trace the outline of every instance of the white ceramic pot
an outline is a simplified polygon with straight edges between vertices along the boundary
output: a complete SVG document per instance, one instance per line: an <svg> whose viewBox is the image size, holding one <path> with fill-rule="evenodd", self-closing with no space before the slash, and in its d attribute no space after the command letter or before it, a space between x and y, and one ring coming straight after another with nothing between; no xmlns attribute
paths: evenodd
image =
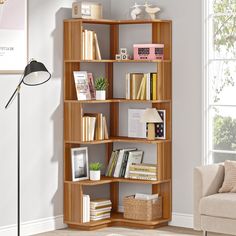
<svg viewBox="0 0 236 236"><path fill-rule="evenodd" d="M92 170L90 170L90 180L96 181L100 180L101 172L100 170L96 171Z"/></svg>
<svg viewBox="0 0 236 236"><path fill-rule="evenodd" d="M96 100L106 100L106 91L104 90L96 90Z"/></svg>

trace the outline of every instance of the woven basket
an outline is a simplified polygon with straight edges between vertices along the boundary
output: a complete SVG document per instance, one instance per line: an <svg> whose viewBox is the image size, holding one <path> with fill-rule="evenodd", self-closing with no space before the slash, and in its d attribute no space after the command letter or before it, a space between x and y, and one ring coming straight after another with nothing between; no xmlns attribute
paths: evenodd
<svg viewBox="0 0 236 236"><path fill-rule="evenodd" d="M134 198L134 195L130 196L128 196L124 198L123 202L124 208L124 218L136 220L140 220L151 221L162 217L162 197L157 198L159 199L149 200L139 200Z"/></svg>

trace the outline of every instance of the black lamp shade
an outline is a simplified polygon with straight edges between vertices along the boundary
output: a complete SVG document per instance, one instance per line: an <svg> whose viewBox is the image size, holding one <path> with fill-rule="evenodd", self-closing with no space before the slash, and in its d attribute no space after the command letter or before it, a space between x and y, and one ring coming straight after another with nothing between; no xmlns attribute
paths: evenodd
<svg viewBox="0 0 236 236"><path fill-rule="evenodd" d="M32 86L36 86L47 82L51 77L51 75L46 68L43 63L32 60L26 67L24 73L23 82L25 85Z"/></svg>

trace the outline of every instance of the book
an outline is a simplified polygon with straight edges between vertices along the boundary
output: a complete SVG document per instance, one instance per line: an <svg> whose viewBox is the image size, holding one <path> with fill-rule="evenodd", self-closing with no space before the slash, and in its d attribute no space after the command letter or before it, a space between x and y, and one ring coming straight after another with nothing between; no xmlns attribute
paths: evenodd
<svg viewBox="0 0 236 236"><path fill-rule="evenodd" d="M152 100L157 100L157 73L152 73L152 88L151 86L152 90Z"/></svg>
<svg viewBox="0 0 236 236"><path fill-rule="evenodd" d="M148 194L136 193L135 195L135 199L142 200L151 200L158 199L159 198L159 194Z"/></svg>
<svg viewBox="0 0 236 236"><path fill-rule="evenodd" d="M126 73L126 99L130 100L129 99L131 98L130 93L130 73Z"/></svg>
<svg viewBox="0 0 236 236"><path fill-rule="evenodd" d="M129 148L127 149L121 149L119 152L118 159L117 157L117 162L114 173L113 177L119 177L120 171L122 164L124 156L125 151L128 151L135 150L137 149Z"/></svg>
<svg viewBox="0 0 236 236"><path fill-rule="evenodd" d="M91 222L90 221L90 196L88 195L83 195L83 223Z"/></svg>
<svg viewBox="0 0 236 236"><path fill-rule="evenodd" d="M97 199L95 200L91 200L90 203L90 207L97 206L102 206L109 205L110 204L111 206L111 200L107 199Z"/></svg>
<svg viewBox="0 0 236 236"><path fill-rule="evenodd" d="M139 174L131 174L130 172L129 177L129 178L133 179L148 180L157 180L156 176L143 175Z"/></svg>
<svg viewBox="0 0 236 236"><path fill-rule="evenodd" d="M106 118L107 117L103 116L103 120L104 134L104 139L109 139L108 130L107 125Z"/></svg>
<svg viewBox="0 0 236 236"><path fill-rule="evenodd" d="M147 73L146 76L146 100L151 100L151 73Z"/></svg>
<svg viewBox="0 0 236 236"><path fill-rule="evenodd" d="M109 173L111 168L115 153L115 151L112 151L112 152L109 162L107 169L106 168L105 176L109 176Z"/></svg>
<svg viewBox="0 0 236 236"><path fill-rule="evenodd" d="M144 80L142 87L140 98L141 100L145 100L146 96L146 86L147 78L146 80L147 75L145 73L143 78Z"/></svg>
<svg viewBox="0 0 236 236"><path fill-rule="evenodd" d="M77 97L78 100L90 100L91 98L89 87L87 75L87 72L85 71L75 71L73 72L75 85Z"/></svg>
<svg viewBox="0 0 236 236"><path fill-rule="evenodd" d="M137 99L138 92L144 75L143 73L130 73L130 77L131 89L131 99L135 100L136 99Z"/></svg>
<svg viewBox="0 0 236 236"><path fill-rule="evenodd" d="M88 84L89 86L90 93L91 99L96 99L96 92L94 83L93 74L91 73L87 73Z"/></svg>
<svg viewBox="0 0 236 236"><path fill-rule="evenodd" d="M145 152L137 150L135 151L129 151L129 154L126 166L125 173L124 177L127 178L129 177L129 168L130 164L137 163L137 164L141 163L143 158L143 153Z"/></svg>
<svg viewBox="0 0 236 236"><path fill-rule="evenodd" d="M101 54L99 45L97 35L98 34L94 33L94 38L96 51L96 55L95 59L97 60L101 60L102 58L101 59Z"/></svg>
<svg viewBox="0 0 236 236"><path fill-rule="evenodd" d="M134 170L136 171L130 170L129 169L129 174L141 175L156 176L156 172L142 171L138 171Z"/></svg>
<svg viewBox="0 0 236 236"><path fill-rule="evenodd" d="M131 165L130 163L129 170L132 171L138 171L149 172L156 173L157 171L157 166L154 164L147 164L143 163L139 164L133 163Z"/></svg>
<svg viewBox="0 0 236 236"><path fill-rule="evenodd" d="M94 221L96 221L104 219L110 218L111 214L110 216L110 212L109 214L106 214L102 216L97 217L99 216L91 216L91 220Z"/></svg>
<svg viewBox="0 0 236 236"><path fill-rule="evenodd" d="M145 77L143 76L140 86L138 92L136 99L139 99L137 100L141 99L141 95L142 91L145 81Z"/></svg>
<svg viewBox="0 0 236 236"><path fill-rule="evenodd" d="M110 203L109 206L110 207L105 206L101 206L97 208L96 207L94 208L90 208L90 213L95 213L93 214L101 212L110 211L112 208Z"/></svg>
<svg viewBox="0 0 236 236"><path fill-rule="evenodd" d="M142 123L140 120L145 110L146 109L128 109L128 137L142 138L146 138L146 123Z"/></svg>

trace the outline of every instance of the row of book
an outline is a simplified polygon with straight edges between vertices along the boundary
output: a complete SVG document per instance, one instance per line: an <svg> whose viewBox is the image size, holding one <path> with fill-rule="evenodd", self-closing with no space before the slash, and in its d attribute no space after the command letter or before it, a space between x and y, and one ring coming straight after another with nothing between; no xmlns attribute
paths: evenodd
<svg viewBox="0 0 236 236"><path fill-rule="evenodd" d="M133 179L148 180L157 180L157 166L154 164L148 164L144 163L138 164L132 163L129 167L129 178Z"/></svg>
<svg viewBox="0 0 236 236"><path fill-rule="evenodd" d="M79 100L92 100L96 98L96 93L95 89L94 82L93 74L86 71L75 71L73 72L77 98Z"/></svg>
<svg viewBox="0 0 236 236"><path fill-rule="evenodd" d="M110 200L104 199L90 200L90 196L88 195L83 195L83 223L86 223L91 221L95 221L103 219L110 218L111 214L112 204Z"/></svg>
<svg viewBox="0 0 236 236"><path fill-rule="evenodd" d="M126 99L139 100L157 100L157 73L127 73L126 76Z"/></svg>
<svg viewBox="0 0 236 236"><path fill-rule="evenodd" d="M143 158L143 153L145 152L135 149L137 148L125 148L127 149L113 150L110 159L105 175L107 176L114 177L129 178L129 167L131 163L141 163Z"/></svg>
<svg viewBox="0 0 236 236"><path fill-rule="evenodd" d="M112 205L111 200L103 199L99 199L97 200L91 201L90 206L90 216L92 221L95 221L109 218L111 217L111 213Z"/></svg>
<svg viewBox="0 0 236 236"><path fill-rule="evenodd" d="M97 35L94 31L84 29L82 33L82 60L101 60L101 54L99 45Z"/></svg>
<svg viewBox="0 0 236 236"><path fill-rule="evenodd" d="M107 126L106 117L101 113L85 113L82 119L82 125L83 123L82 130L82 141L88 141L101 140L108 139L108 130Z"/></svg>

